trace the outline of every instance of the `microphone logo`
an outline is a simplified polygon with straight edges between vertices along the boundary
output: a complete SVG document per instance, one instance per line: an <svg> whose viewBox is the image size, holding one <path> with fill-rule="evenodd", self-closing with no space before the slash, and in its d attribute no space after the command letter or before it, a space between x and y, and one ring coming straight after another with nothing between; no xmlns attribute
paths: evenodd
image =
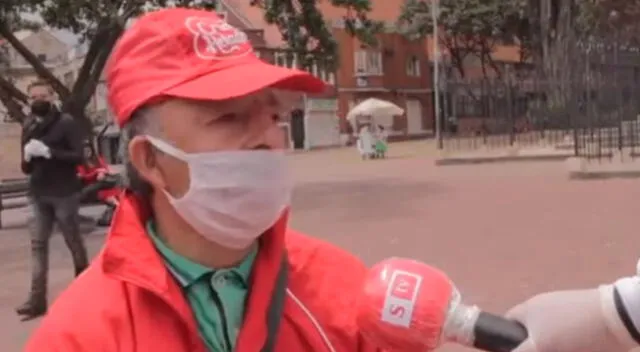
<svg viewBox="0 0 640 352"><path fill-rule="evenodd" d="M383 308L381 315L381 321L397 326L409 328L411 325L415 305L423 278L419 275L405 271L399 270L394 270L391 274L390 282L386 292Z"/></svg>

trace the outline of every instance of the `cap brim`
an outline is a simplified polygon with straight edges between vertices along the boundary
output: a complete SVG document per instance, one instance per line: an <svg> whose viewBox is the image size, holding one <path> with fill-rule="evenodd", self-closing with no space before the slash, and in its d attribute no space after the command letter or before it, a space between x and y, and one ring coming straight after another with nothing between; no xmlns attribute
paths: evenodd
<svg viewBox="0 0 640 352"><path fill-rule="evenodd" d="M201 100L224 100L246 95L268 87L272 87L312 94L323 93L327 87L323 81L304 71L276 66L259 60L252 60L249 62L205 74L197 78L182 83L168 90L164 94L177 97Z"/></svg>

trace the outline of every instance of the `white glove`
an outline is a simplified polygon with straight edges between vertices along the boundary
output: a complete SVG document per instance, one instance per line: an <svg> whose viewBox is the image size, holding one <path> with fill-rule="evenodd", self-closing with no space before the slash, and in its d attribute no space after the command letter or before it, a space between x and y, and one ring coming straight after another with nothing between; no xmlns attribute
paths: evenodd
<svg viewBox="0 0 640 352"><path fill-rule="evenodd" d="M35 144L34 144L31 139L23 148L23 157L26 162L30 162L33 157L34 157L36 153L35 148L36 150Z"/></svg>
<svg viewBox="0 0 640 352"><path fill-rule="evenodd" d="M48 159L51 158L51 152L49 147L41 141L37 139L33 139L31 140L34 144L36 149L37 156L40 156Z"/></svg>
<svg viewBox="0 0 640 352"><path fill-rule="evenodd" d="M538 295L515 307L507 313L507 318L518 321L525 325L529 333L529 339L512 352L627 352L637 346L621 320L615 306L612 284L595 289L551 292Z"/></svg>
<svg viewBox="0 0 640 352"><path fill-rule="evenodd" d="M48 159L51 158L51 152L49 147L45 145L42 141L36 139L32 139L24 146L24 157L25 161L29 162L33 157L43 157Z"/></svg>

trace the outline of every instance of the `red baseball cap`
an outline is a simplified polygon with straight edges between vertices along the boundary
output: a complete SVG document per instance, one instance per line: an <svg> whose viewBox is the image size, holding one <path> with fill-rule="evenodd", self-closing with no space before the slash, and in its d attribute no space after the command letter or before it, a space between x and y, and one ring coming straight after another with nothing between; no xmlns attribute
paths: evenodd
<svg viewBox="0 0 640 352"><path fill-rule="evenodd" d="M227 23L216 12L181 8L173 8L154 11L142 16L124 33L115 46L106 68L108 99L117 122L121 126L126 123L134 111L150 101L164 96L204 100L223 100L246 95L267 87L273 87L310 93L322 93L325 88L324 82L306 72L272 65L260 60L255 54L246 34Z"/></svg>

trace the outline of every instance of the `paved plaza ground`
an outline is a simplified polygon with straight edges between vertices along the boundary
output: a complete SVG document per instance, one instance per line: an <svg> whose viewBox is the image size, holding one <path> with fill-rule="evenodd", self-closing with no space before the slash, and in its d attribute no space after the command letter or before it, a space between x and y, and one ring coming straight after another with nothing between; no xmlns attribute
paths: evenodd
<svg viewBox="0 0 640 352"><path fill-rule="evenodd" d="M352 251L370 264L389 256L404 256L421 260L444 269L458 285L467 302L476 303L488 310L500 313L513 304L535 293L547 290L591 286L633 273L640 250L640 239L638 234L640 207L640 180L569 181L563 163L549 162L436 167L432 147L426 141L391 145L389 160L361 162L354 150L332 150L295 154L291 156L298 184L293 207L293 226ZM14 228L0 232L0 352L18 352L37 322L20 324L12 309L22 301L28 291L29 245L26 229L22 225L27 214L25 210L3 213L4 220ZM68 284L72 277L71 259L59 235L52 240L51 299ZM94 233L86 237L92 253L96 253L103 240L102 234ZM458 347L445 347L442 351L463 351Z"/></svg>

